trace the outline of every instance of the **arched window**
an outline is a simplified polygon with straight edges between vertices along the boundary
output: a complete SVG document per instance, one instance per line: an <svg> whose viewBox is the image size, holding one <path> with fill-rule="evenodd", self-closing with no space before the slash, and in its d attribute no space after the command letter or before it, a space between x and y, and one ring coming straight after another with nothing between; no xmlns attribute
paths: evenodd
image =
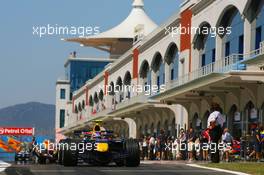
<svg viewBox="0 0 264 175"><path fill-rule="evenodd" d="M264 1L262 0L252 0L250 1L249 2L248 8L246 11L246 16L248 19L253 25L253 30L255 33L255 40L254 47L252 48L259 49L260 45L260 42L264 41ZM255 20L255 24L254 22Z"/></svg>
<svg viewBox="0 0 264 175"><path fill-rule="evenodd" d="M82 109L85 109L85 101L83 99L82 104Z"/></svg>
<svg viewBox="0 0 264 175"><path fill-rule="evenodd" d="M216 55L215 44L216 41L215 40L216 34L212 29L209 23L205 22L200 25L194 40L194 49L197 49L199 52L200 66L202 67L211 63L215 62Z"/></svg>
<svg viewBox="0 0 264 175"><path fill-rule="evenodd" d="M244 22L240 13L236 7L234 6L228 6L223 12L219 19L218 18L217 27L223 27L226 29L230 28L231 29L229 33L227 31L224 35L220 35L223 39L223 43L222 41L224 52L224 56L226 57L232 54L243 54L244 50Z"/></svg>
<svg viewBox="0 0 264 175"><path fill-rule="evenodd" d="M96 105L99 101L97 92L95 92L94 95L94 102Z"/></svg>
<svg viewBox="0 0 264 175"><path fill-rule="evenodd" d="M230 132L235 139L239 139L242 135L241 124L241 115L236 105L232 105L232 107L230 109L227 119L227 126Z"/></svg>
<svg viewBox="0 0 264 175"><path fill-rule="evenodd" d="M114 82L111 82L108 90L109 91L109 95L113 96L114 94L115 96L115 91L114 87L115 89Z"/></svg>
<svg viewBox="0 0 264 175"><path fill-rule="evenodd" d="M126 97L126 98L130 98L131 96L131 89L132 91L131 82L132 78L131 77L131 73L128 71L127 71L124 77L124 82L123 80L125 87L125 92L124 90Z"/></svg>
<svg viewBox="0 0 264 175"><path fill-rule="evenodd" d="M156 79L155 86L156 84L159 88L160 86L161 85L165 83L165 70L164 65L161 54L158 51L154 56L153 60L152 61L151 67L153 71L156 75Z"/></svg>
<svg viewBox="0 0 264 175"><path fill-rule="evenodd" d="M78 111L81 112L82 111L82 107L81 103L78 103Z"/></svg>
<svg viewBox="0 0 264 175"><path fill-rule="evenodd" d="M102 101L103 101L104 97L104 94L102 88L99 93L99 100Z"/></svg>
<svg viewBox="0 0 264 175"><path fill-rule="evenodd" d="M122 102L123 98L123 85L122 78L119 76L116 82L116 91L120 92L118 93L119 95L119 102Z"/></svg>
<svg viewBox="0 0 264 175"><path fill-rule="evenodd" d="M173 80L178 79L178 74L179 60L179 56L178 49L175 43L170 43L170 44L166 52L165 57L165 62L169 65L170 71L169 70L170 74L165 76L170 76L170 80Z"/></svg>
<svg viewBox="0 0 264 175"><path fill-rule="evenodd" d="M74 109L75 111L75 113L78 113L78 108L76 104Z"/></svg>
<svg viewBox="0 0 264 175"><path fill-rule="evenodd" d="M91 108L94 104L92 95L90 95L89 100L89 106L91 106Z"/></svg>
<svg viewBox="0 0 264 175"><path fill-rule="evenodd" d="M253 101L249 101L245 107L245 114L246 116L243 121L243 126L245 130L246 128L247 133L250 132L252 126L259 122L258 110L257 110L252 102Z"/></svg>
<svg viewBox="0 0 264 175"><path fill-rule="evenodd" d="M139 72L140 77L142 80L142 84L144 87L144 91L148 91L149 90L149 86L147 85L151 85L151 72L148 61L144 60L141 65Z"/></svg>

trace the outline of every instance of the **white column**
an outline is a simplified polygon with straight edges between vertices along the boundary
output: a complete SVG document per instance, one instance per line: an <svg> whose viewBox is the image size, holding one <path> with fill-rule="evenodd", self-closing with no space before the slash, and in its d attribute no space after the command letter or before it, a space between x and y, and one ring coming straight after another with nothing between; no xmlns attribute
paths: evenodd
<svg viewBox="0 0 264 175"><path fill-rule="evenodd" d="M150 88L152 89L154 85L157 85L157 79L158 71L155 73L152 69L151 76L151 87ZM150 93L153 94L153 92Z"/></svg>
<svg viewBox="0 0 264 175"><path fill-rule="evenodd" d="M131 80L131 86L134 87L130 89L132 90L130 93L130 98L134 97L132 96L137 96L138 95L135 89L135 88L139 83L140 85L140 78L139 77Z"/></svg>
<svg viewBox="0 0 264 175"><path fill-rule="evenodd" d="M137 136L137 128L136 123L133 119L129 118L123 118L125 119L118 118L114 118L114 120L120 120L118 121L122 120L126 122L128 124L129 128L129 138L136 138Z"/></svg>
<svg viewBox="0 0 264 175"><path fill-rule="evenodd" d="M253 49L253 48L255 41L255 37L252 36L255 36L255 30L252 30L254 25L256 25L255 22L251 23L250 22L246 17L244 20L244 54L246 54L250 53Z"/></svg>
<svg viewBox="0 0 264 175"><path fill-rule="evenodd" d="M165 64L165 84L168 85L170 84L171 78L170 80L171 72L171 67L170 69L171 65L170 67L166 62Z"/></svg>
<svg viewBox="0 0 264 175"><path fill-rule="evenodd" d="M216 56L216 60L219 60L223 58L223 42L222 38L218 35L217 34L215 39L216 45L216 49L215 47L216 51L216 55L214 56Z"/></svg>

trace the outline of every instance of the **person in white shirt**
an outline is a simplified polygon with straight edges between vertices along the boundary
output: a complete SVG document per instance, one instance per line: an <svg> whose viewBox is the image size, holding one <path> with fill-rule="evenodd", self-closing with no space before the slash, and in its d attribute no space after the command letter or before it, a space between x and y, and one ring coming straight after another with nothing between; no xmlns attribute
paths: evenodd
<svg viewBox="0 0 264 175"><path fill-rule="evenodd" d="M229 160L229 151L231 150L231 146L233 139L233 138L229 132L228 133L228 128L225 128L222 136L222 140L223 144L225 144L224 150L224 154L226 162L230 161Z"/></svg>

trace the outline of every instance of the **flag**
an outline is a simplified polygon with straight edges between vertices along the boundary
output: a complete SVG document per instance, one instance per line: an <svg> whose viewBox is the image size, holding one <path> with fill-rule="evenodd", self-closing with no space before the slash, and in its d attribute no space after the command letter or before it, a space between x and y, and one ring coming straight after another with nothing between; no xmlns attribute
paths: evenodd
<svg viewBox="0 0 264 175"><path fill-rule="evenodd" d="M15 138L9 137L8 138L8 144L11 148L17 152L19 152L21 149L21 142L14 139Z"/></svg>
<svg viewBox="0 0 264 175"><path fill-rule="evenodd" d="M6 143L0 139L0 149L1 149L6 152L14 152L8 147L10 146L6 145Z"/></svg>

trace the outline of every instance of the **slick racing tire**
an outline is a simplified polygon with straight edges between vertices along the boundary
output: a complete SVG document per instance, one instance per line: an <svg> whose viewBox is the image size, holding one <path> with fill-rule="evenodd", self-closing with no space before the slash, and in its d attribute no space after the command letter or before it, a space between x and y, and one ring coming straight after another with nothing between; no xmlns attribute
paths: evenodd
<svg viewBox="0 0 264 175"><path fill-rule="evenodd" d="M59 150L58 153L58 164L61 165L62 165L62 161L63 159L62 154L63 154L62 150Z"/></svg>
<svg viewBox="0 0 264 175"><path fill-rule="evenodd" d="M78 151L76 150L72 150L69 148L67 149L62 150L62 164L65 166L77 166L78 162ZM72 142L69 140L64 142L67 143L69 145L71 145L71 143L75 143L76 142Z"/></svg>
<svg viewBox="0 0 264 175"><path fill-rule="evenodd" d="M125 146L125 151L126 155L125 162L125 166L130 167L136 167L140 165L140 153L139 144L137 140L133 139L128 139L127 141L126 139Z"/></svg>
<svg viewBox="0 0 264 175"><path fill-rule="evenodd" d="M62 162L63 158L63 149L62 151L63 147L61 146L59 146L58 151L58 161L57 161L59 165L62 165L63 164L63 160ZM61 144L65 143L64 142L64 140L62 140L58 143Z"/></svg>

